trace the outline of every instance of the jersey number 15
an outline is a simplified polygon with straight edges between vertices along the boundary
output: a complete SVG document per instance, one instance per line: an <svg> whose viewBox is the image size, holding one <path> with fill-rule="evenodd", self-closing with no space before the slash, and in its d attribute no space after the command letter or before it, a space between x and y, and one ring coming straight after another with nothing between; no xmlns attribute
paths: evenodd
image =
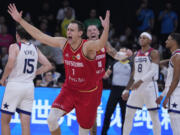
<svg viewBox="0 0 180 135"><path fill-rule="evenodd" d="M25 59L24 68L23 73L27 73L30 74L34 72L34 67L33 62L36 60L32 59Z"/></svg>

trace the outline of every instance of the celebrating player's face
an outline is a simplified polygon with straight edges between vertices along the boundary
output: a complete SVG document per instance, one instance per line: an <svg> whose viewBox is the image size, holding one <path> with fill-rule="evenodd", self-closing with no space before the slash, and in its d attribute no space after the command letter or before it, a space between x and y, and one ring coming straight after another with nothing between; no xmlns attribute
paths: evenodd
<svg viewBox="0 0 180 135"><path fill-rule="evenodd" d="M171 36L168 36L168 37L165 43L166 43L166 48L170 48L171 47L174 40L173 39Z"/></svg>
<svg viewBox="0 0 180 135"><path fill-rule="evenodd" d="M98 26L92 25L90 25L87 29L87 35L88 39L93 40L97 40L99 37L99 31L97 27Z"/></svg>
<svg viewBox="0 0 180 135"><path fill-rule="evenodd" d="M151 41L150 40L148 37L144 36L140 36L139 38L139 42L140 46L144 46L149 45Z"/></svg>
<svg viewBox="0 0 180 135"><path fill-rule="evenodd" d="M74 23L70 23L68 26L67 31L67 38L69 43L73 42L79 38L81 37L82 33L83 32L78 30L78 25Z"/></svg>

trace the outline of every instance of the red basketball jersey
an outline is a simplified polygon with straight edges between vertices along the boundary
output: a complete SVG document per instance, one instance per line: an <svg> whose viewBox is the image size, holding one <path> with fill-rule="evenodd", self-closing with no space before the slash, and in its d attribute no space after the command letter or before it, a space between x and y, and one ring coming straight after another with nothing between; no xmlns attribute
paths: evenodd
<svg viewBox="0 0 180 135"><path fill-rule="evenodd" d="M79 47L75 50L72 49L70 44L67 42L63 50L64 62L66 77L65 84L64 82L64 87L67 87L71 89L76 90L83 92L89 92L95 90L97 87L97 83L98 81L96 71L97 68L96 63L96 59L92 60L90 60L85 56L84 55L82 51L82 48L84 44L87 40L82 40L82 41Z"/></svg>
<svg viewBox="0 0 180 135"><path fill-rule="evenodd" d="M96 52L96 56L97 66L96 74L97 73L99 79L101 80L103 77L105 73L105 69L106 59L106 50L107 49L103 48L101 50Z"/></svg>

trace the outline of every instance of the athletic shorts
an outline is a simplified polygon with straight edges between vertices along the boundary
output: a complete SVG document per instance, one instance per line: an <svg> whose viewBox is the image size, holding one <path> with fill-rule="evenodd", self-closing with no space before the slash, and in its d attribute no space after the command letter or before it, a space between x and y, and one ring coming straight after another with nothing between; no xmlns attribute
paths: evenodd
<svg viewBox="0 0 180 135"><path fill-rule="evenodd" d="M179 113L180 115L180 86L176 88L172 94L169 99L168 107L168 111L170 112ZM167 87L165 88L169 89L169 87Z"/></svg>
<svg viewBox="0 0 180 135"><path fill-rule="evenodd" d="M95 121L97 112L97 108L99 104L98 103L98 98L97 100L98 94L97 87L94 91L88 92L82 92L76 91L72 89L66 88L68 87L63 87L60 92L60 93L56 98L52 105L52 108L58 108L63 110L67 113L68 113L73 109L75 108L77 120L79 124L82 128L89 129L92 127Z"/></svg>
<svg viewBox="0 0 180 135"><path fill-rule="evenodd" d="M32 83L26 83L12 82L8 82L6 86L4 95L1 107L1 112L13 115L16 111L20 113L23 113L29 115L31 114L32 110L34 95L34 84Z"/></svg>
<svg viewBox="0 0 180 135"><path fill-rule="evenodd" d="M98 90L98 98L97 96L98 100L98 105L102 104L101 103L101 100L103 88L103 81L101 79L99 82L97 92Z"/></svg>
<svg viewBox="0 0 180 135"><path fill-rule="evenodd" d="M169 113L171 126L173 133L173 135L180 135L180 127L179 129L180 125L180 114L179 113L175 113L171 112Z"/></svg>
<svg viewBox="0 0 180 135"><path fill-rule="evenodd" d="M142 109L143 106L146 105L147 109L151 111L151 110L155 110L159 109L159 105L155 102L158 96L158 89L157 82L145 82L141 84L140 87L135 90L132 90L128 99L127 103L127 107L134 109Z"/></svg>

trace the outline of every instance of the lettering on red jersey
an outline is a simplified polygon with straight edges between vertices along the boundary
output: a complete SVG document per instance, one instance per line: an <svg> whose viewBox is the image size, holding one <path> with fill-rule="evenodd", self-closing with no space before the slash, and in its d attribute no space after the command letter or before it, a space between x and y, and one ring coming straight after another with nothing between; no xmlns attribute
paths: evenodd
<svg viewBox="0 0 180 135"><path fill-rule="evenodd" d="M99 79L102 79L103 75L104 77L105 72L105 68L106 56L106 52L105 48L100 49L102 50L96 52L96 56L97 66L96 74L98 75Z"/></svg>
<svg viewBox="0 0 180 135"><path fill-rule="evenodd" d="M95 88L97 84L97 77L96 70L97 68L96 63L96 59L92 60L90 60L84 56L83 51L82 53L82 48L86 40L83 40L79 48L74 51L71 47L72 46L68 43L65 45L63 53L64 59L65 68L66 76L65 84L66 86L70 86L73 89L81 91L86 91Z"/></svg>

